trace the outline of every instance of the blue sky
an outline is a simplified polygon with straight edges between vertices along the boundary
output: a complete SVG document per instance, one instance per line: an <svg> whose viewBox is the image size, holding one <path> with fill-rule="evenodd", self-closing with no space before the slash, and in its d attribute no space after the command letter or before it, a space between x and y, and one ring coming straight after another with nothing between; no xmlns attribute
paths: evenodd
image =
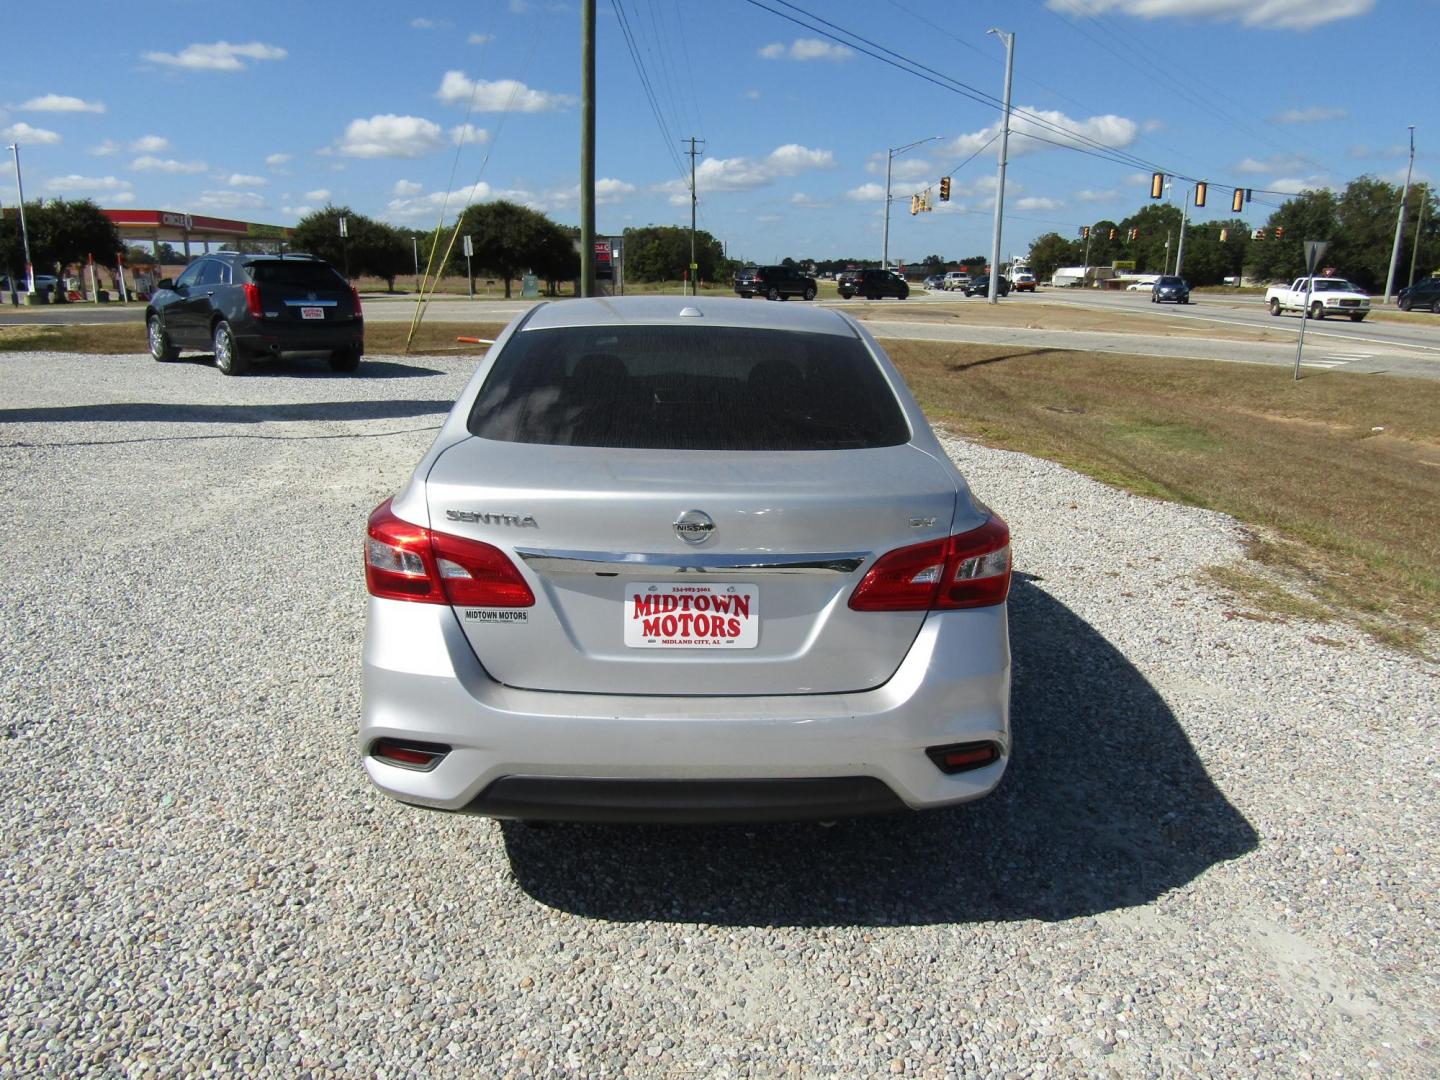
<svg viewBox="0 0 1440 1080"><path fill-rule="evenodd" d="M92 197L101 205L178 210L284 225L331 201L401 225L430 226L474 199L513 198L570 225L578 222L580 5L533 0L399 4L251 1L242 5L174 0L167 3L17 5L6 13L0 83L0 136L20 145L27 198ZM951 4L911 0L761 0L764 6L813 23L812 14L987 95L1001 95L1004 49L989 27L1016 34L1014 106L1048 122L1028 129L1060 143L1091 138L1130 160L1122 163L1013 135L1007 182L1005 252L1022 252L1034 236L1132 212L1148 198L1148 164L1215 184L1281 191L1344 183L1362 173L1403 180L1408 124L1417 124L1417 180L1436 172L1433 87L1440 5L1433 0L1023 0ZM886 149L941 135L894 158L891 259L956 258L990 250L994 182L998 109L905 73L819 34L744 0L598 0L597 231L689 222L688 165L680 139L699 137L700 223L742 258L879 256ZM953 171L953 201L912 218L907 196ZM1213 191L1198 219L1230 216L1229 192ZM10 154L0 166L0 206L16 201ZM1246 215L1261 221L1284 197L1260 194ZM651 88L647 95L627 44L627 26Z"/></svg>

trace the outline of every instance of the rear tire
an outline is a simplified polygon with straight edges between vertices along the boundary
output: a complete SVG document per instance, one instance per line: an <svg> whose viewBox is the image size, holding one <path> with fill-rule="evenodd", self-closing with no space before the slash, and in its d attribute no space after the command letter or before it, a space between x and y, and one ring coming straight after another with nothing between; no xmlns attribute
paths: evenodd
<svg viewBox="0 0 1440 1080"><path fill-rule="evenodd" d="M179 350L171 342L161 323L159 315L152 315L147 322L147 335L151 354L153 359L163 362L174 361L179 357Z"/></svg>
<svg viewBox="0 0 1440 1080"><path fill-rule="evenodd" d="M806 301L813 301L816 296L816 292L815 288L807 286L802 297Z"/></svg>
<svg viewBox="0 0 1440 1080"><path fill-rule="evenodd" d="M776 301L781 299L781 294L778 288L772 286L767 292L766 295L767 300Z"/></svg>
<svg viewBox="0 0 1440 1080"><path fill-rule="evenodd" d="M249 368L249 359L240 351L228 322L221 320L216 324L213 334L214 355L217 368L226 376L235 376L243 374Z"/></svg>
<svg viewBox="0 0 1440 1080"><path fill-rule="evenodd" d="M330 368L335 372L352 373L358 369L361 359L361 353L359 349L353 347L349 347L332 352L328 359Z"/></svg>
<svg viewBox="0 0 1440 1080"><path fill-rule="evenodd" d="M1325 316L1324 304L1320 302L1315 302L1311 304L1310 313L1310 317L1315 320L1323 320Z"/></svg>
<svg viewBox="0 0 1440 1080"><path fill-rule="evenodd" d="M1282 313L1282 308L1279 300L1273 297L1269 302L1269 315L1279 317Z"/></svg>
<svg viewBox="0 0 1440 1080"><path fill-rule="evenodd" d="M899 293L899 299L903 300L908 299L909 293L908 287L906 288Z"/></svg>
<svg viewBox="0 0 1440 1080"><path fill-rule="evenodd" d="M1438 298L1432 303L1431 308L1432 313L1440 315L1440 298Z"/></svg>

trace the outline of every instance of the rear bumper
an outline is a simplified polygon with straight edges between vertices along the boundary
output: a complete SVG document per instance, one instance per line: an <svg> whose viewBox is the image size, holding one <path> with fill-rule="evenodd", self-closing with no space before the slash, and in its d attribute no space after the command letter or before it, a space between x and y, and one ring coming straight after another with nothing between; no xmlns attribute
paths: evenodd
<svg viewBox="0 0 1440 1080"><path fill-rule="evenodd" d="M331 351L347 348L363 349L364 323L363 319L352 321L338 321L331 323L286 323L270 321L241 328L231 325L237 345L252 353L267 353L317 351Z"/></svg>
<svg viewBox="0 0 1440 1080"><path fill-rule="evenodd" d="M359 743L364 765L374 785L397 800L438 809L534 819L631 821L794 820L945 806L985 796L998 784L1008 763L1010 664L1005 607L929 615L904 662L885 685L862 693L744 697L629 696L525 691L497 684L485 673L449 607L370 598L363 660L364 701ZM946 776L924 754L927 747L983 740L999 745L1001 760L970 772ZM423 772L383 762L368 752L379 737L442 744L452 749L434 768Z"/></svg>

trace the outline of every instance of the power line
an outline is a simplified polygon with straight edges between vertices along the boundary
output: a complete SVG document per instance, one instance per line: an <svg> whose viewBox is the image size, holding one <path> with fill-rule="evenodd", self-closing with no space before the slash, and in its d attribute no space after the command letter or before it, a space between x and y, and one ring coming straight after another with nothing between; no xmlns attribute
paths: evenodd
<svg viewBox="0 0 1440 1080"><path fill-rule="evenodd" d="M685 169L675 148L679 139L673 135L662 114L651 81L640 56L630 24L621 0L611 0L612 7L616 14L625 40L648 104L661 134L663 143L679 177L684 181Z"/></svg>

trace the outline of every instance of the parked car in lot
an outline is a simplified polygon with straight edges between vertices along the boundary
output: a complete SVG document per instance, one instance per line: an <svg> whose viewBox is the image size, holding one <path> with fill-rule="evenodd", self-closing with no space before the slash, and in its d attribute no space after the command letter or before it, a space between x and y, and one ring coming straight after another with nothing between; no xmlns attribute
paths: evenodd
<svg viewBox="0 0 1440 1080"><path fill-rule="evenodd" d="M627 821L810 819L942 806L983 796L997 785L1009 759L1008 530L952 465L894 366L863 325L836 309L761 306L730 299L647 296L544 303L518 316L497 339L408 482L371 514L364 548L368 601L359 746L370 780L399 801L502 818Z"/></svg>
<svg viewBox="0 0 1440 1080"><path fill-rule="evenodd" d="M162 279L146 307L147 332L151 355L159 360L174 360L182 349L213 350L216 366L226 375L244 374L254 359L286 353L326 353L334 371L356 371L363 354L363 314L358 292L324 260L304 254L271 255L225 252L206 255L190 264L176 280Z"/></svg>
<svg viewBox="0 0 1440 1080"><path fill-rule="evenodd" d="M1347 317L1356 322L1363 321L1370 311L1370 299L1366 291L1344 279L1331 277L1301 277L1288 284L1271 285L1266 291L1265 301L1271 315L1278 316L1287 311L1299 312L1313 319L1322 319L1328 316Z"/></svg>
<svg viewBox="0 0 1440 1080"><path fill-rule="evenodd" d="M809 301L814 299L818 290L815 279L796 268L781 266L764 266L752 268L738 276L733 288L744 299L760 294L770 300L785 300L792 296L797 296Z"/></svg>
<svg viewBox="0 0 1440 1080"><path fill-rule="evenodd" d="M1021 271L1015 274L1012 287L1014 292L1035 292L1037 283L1034 275L1028 272Z"/></svg>
<svg viewBox="0 0 1440 1080"><path fill-rule="evenodd" d="M1410 286L1400 289L1397 295L1397 305L1401 311L1428 310L1440 314L1440 277L1430 277L1416 282Z"/></svg>
<svg viewBox="0 0 1440 1080"><path fill-rule="evenodd" d="M1188 285L1183 279L1177 276L1169 275L1158 278L1151 289L1151 302L1158 303L1167 301L1187 305L1190 301L1190 293Z"/></svg>
<svg viewBox="0 0 1440 1080"><path fill-rule="evenodd" d="M855 272L849 279L840 281L838 290L841 297L847 300L856 296L866 299L880 299L888 297L907 299L910 291L908 283L895 272L877 269L867 269Z"/></svg>
<svg viewBox="0 0 1440 1080"><path fill-rule="evenodd" d="M1141 291L1149 293L1153 293L1154 284L1156 279L1146 279L1132 282L1126 286L1126 291Z"/></svg>
<svg viewBox="0 0 1440 1080"><path fill-rule="evenodd" d="M54 275L35 274L35 284L37 291L53 290L57 284L57 279ZM17 274L14 285L16 292L23 293L27 291L27 282L24 274ZM10 282L8 276L0 275L0 291L10 292Z"/></svg>
<svg viewBox="0 0 1440 1080"><path fill-rule="evenodd" d="M964 288L964 295L968 297L979 295L988 296L990 275L985 274L971 280ZM1000 275L998 280L997 291L998 296L1006 296L1010 292L1011 283L1004 275Z"/></svg>

